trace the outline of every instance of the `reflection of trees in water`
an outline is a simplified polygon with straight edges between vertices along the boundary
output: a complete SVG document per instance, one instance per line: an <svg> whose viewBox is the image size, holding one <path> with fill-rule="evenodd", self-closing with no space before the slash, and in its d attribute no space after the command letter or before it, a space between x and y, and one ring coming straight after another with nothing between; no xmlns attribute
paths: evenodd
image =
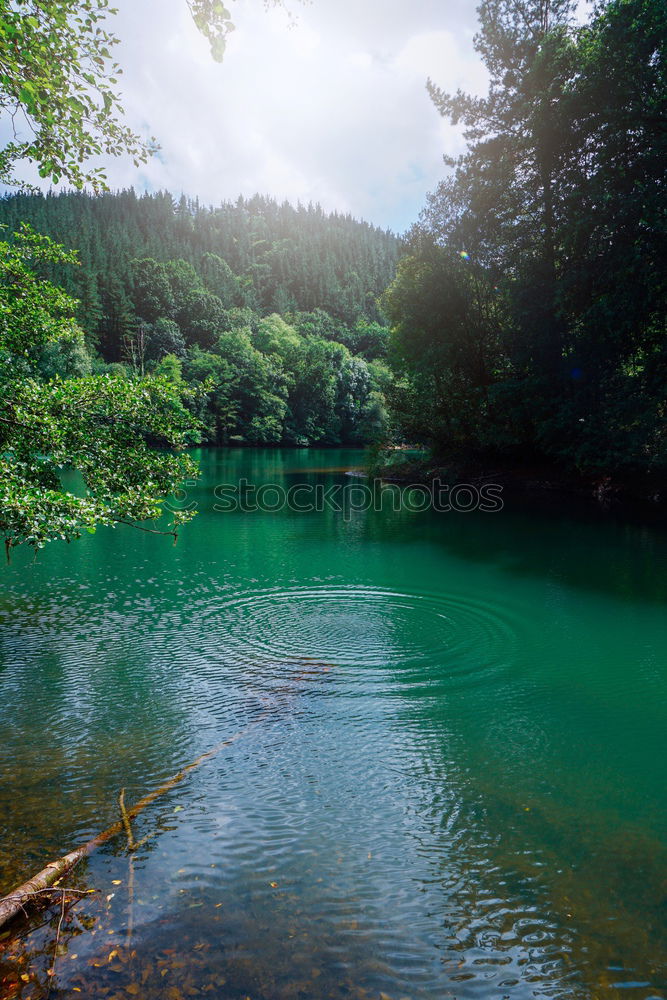
<svg viewBox="0 0 667 1000"><path fill-rule="evenodd" d="M667 602L667 573L660 570L667 562L667 536L661 523L650 524L639 515L636 522L628 511L618 517L570 497L518 499L505 495L505 509L496 513L411 512L405 508L396 511L388 497L382 509L355 513L352 523L346 525L340 517L328 516L331 532L342 540L353 533L365 542L387 542L408 549L416 544L433 545L447 554L476 564L500 567L509 578L554 580L565 586L638 601Z"/></svg>

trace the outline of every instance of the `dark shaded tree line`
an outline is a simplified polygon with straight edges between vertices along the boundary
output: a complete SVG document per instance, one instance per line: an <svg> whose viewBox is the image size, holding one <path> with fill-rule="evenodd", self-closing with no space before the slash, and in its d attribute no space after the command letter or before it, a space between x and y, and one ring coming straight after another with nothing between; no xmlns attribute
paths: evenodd
<svg viewBox="0 0 667 1000"><path fill-rule="evenodd" d="M450 174L430 197L383 303L392 323L392 355L398 378L392 393L393 408L405 436L428 443L437 459L502 459L517 463L551 463L587 474L664 479L667 475L666 203L667 121L666 51L667 5L664 0L613 0L597 4L586 24L576 23L571 0L484 0L479 7L480 28L475 44L489 71L488 95L446 94L431 82L429 92L440 114L464 128L468 151L450 163Z"/></svg>

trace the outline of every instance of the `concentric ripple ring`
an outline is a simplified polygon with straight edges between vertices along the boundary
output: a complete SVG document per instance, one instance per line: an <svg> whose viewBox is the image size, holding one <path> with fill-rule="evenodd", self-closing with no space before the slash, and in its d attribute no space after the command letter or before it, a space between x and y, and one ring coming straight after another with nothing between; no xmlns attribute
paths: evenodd
<svg viewBox="0 0 667 1000"><path fill-rule="evenodd" d="M449 593L407 593L379 587L320 585L248 592L208 608L207 626L215 631L222 655L233 660L250 657L268 664L316 662L342 667L391 668L445 664L449 670L459 673L500 667L513 659L518 640L518 629L512 615L498 603L489 604L468 595Z"/></svg>

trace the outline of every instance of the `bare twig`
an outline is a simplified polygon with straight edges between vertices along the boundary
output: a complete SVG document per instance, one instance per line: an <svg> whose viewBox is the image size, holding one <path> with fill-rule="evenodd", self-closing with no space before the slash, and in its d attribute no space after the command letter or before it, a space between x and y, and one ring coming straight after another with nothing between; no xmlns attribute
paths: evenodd
<svg viewBox="0 0 667 1000"><path fill-rule="evenodd" d="M135 523L121 519L115 519L114 523L120 524L131 527L144 532L159 535L173 537L175 542L178 536L176 532L147 528Z"/></svg>
<svg viewBox="0 0 667 1000"><path fill-rule="evenodd" d="M58 956L58 952L61 930L65 912L65 902L66 898L64 890L62 894L60 915L57 928L52 966L47 972L49 979L48 987L46 995L47 999L49 997L53 980L55 976L55 969Z"/></svg>
<svg viewBox="0 0 667 1000"><path fill-rule="evenodd" d="M134 923L134 886L135 880L134 857L137 846L135 842L130 819L125 806L125 790L123 787L119 794L119 804L121 815L127 838L128 854L128 920L127 927L126 946L128 950L130 949Z"/></svg>
<svg viewBox="0 0 667 1000"><path fill-rule="evenodd" d="M24 894L24 899L28 899L33 896L37 896L41 894L51 894L58 893L65 896L70 895L75 895L81 897L97 893L100 890L94 889L80 890L72 888L68 888L55 886L51 886L41 889L37 889Z"/></svg>
<svg viewBox="0 0 667 1000"><path fill-rule="evenodd" d="M128 844L128 851L133 852L136 848L136 844L134 838L130 820L125 805L125 790L123 787L119 794L119 806L123 823L126 833Z"/></svg>

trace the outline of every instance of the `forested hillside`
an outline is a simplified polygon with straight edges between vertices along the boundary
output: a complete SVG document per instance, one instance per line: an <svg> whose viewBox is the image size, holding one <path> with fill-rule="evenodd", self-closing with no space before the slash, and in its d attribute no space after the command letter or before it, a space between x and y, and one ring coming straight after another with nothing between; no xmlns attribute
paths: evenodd
<svg viewBox="0 0 667 1000"><path fill-rule="evenodd" d="M346 216L326 214L318 207L294 207L258 197L207 209L182 197L177 203L166 193L138 196L133 190L115 194L13 195L0 200L0 221L11 234L24 223L78 253L79 267L56 260L41 264L41 274L79 300L77 319L85 334L85 349L79 341L51 347L40 360L43 377L68 376L106 370L139 374L153 371L189 386L206 388L193 403L203 424L203 439L220 444L237 438L252 443L362 443L383 423L383 390L389 374L382 363L388 337L376 301L395 273L400 243L394 236Z"/></svg>
<svg viewBox="0 0 667 1000"><path fill-rule="evenodd" d="M221 297L224 307L246 306L264 314L323 309L350 327L360 319L379 320L376 301L394 275L399 242L393 235L344 215L324 213L320 206L295 207L258 196L210 208L182 197L177 203L168 192L140 195L131 190L97 196L79 193L40 196L17 194L0 200L0 221L12 230L25 220L37 231L78 252L82 265L79 273L66 268L55 269L51 276L82 301L81 322L90 336L104 328L104 316L118 307L122 292L131 301L134 275L131 261L150 257L160 262L184 260L195 268L207 290ZM227 263L231 276L216 258ZM135 312L144 304L136 301Z"/></svg>

